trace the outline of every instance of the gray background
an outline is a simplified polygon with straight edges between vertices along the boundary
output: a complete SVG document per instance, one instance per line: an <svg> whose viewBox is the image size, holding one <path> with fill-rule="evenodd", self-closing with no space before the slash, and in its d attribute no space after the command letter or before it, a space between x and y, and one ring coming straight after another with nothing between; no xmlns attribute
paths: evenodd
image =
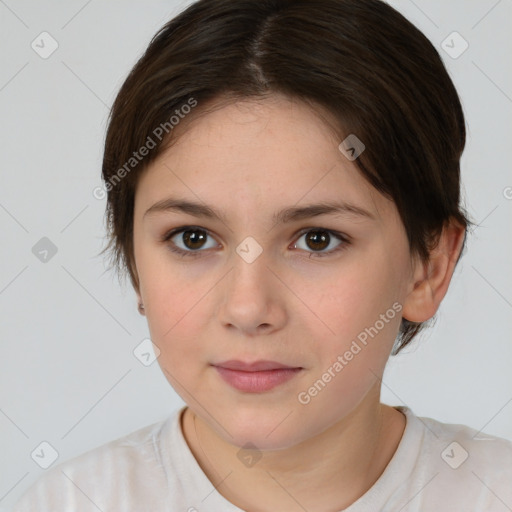
<svg viewBox="0 0 512 512"><path fill-rule="evenodd" d="M43 471L30 455L45 440L59 452L56 464L167 416L182 403L163 376L156 362L147 368L134 356L133 351L149 333L144 318L137 313L135 295L128 285L120 287L99 253L105 242L103 216L105 201L93 198L92 190L99 185L102 148L108 110L125 76L159 27L190 2L156 1L72 1L0 0L0 126L1 154L0 220L1 232L0 301L0 510L6 510ZM470 215L479 224L457 269L448 294L438 314L438 323L405 353L390 360L383 382L383 401L394 405L407 404L416 414L451 423L460 423L512 440L512 346L510 342L512 289L510 220L512 205L512 177L510 171L510 144L512 109L511 36L512 2L491 0L397 0L390 2L426 34L440 52L460 94L467 118L468 140L462 163L465 201ZM469 48L455 59L442 49L442 42L455 30L469 43ZM59 43L56 51L44 60L30 45L45 30ZM57 253L43 262L31 250L45 236L57 247ZM451 52L461 50L460 41L450 37Z"/></svg>

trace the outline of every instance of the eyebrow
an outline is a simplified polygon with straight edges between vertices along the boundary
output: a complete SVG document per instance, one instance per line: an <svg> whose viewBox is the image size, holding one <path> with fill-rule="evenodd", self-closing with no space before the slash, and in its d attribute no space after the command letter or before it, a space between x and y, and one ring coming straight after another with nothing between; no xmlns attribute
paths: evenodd
<svg viewBox="0 0 512 512"><path fill-rule="evenodd" d="M336 202L324 202L302 206L294 206L286 208L278 212L273 215L273 222L277 224L302 220L323 215L351 215L376 220L375 216L365 209L359 206L343 201ZM166 198L154 204L145 212L143 217L152 214L163 212L175 211L202 218L215 219L227 224L227 219L226 215L205 204L182 199L172 198Z"/></svg>

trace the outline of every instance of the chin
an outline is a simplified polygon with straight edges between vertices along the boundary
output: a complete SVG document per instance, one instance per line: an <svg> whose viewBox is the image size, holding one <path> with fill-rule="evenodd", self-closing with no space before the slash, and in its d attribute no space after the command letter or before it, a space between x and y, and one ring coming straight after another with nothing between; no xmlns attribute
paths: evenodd
<svg viewBox="0 0 512 512"><path fill-rule="evenodd" d="M232 445L243 448L249 443L253 445L258 449L262 451L269 450L283 450L293 446L308 438L307 431L298 431L294 429L304 427L298 421L290 422L286 420L282 422L283 418L276 420L276 415L270 413L265 417L260 414L255 414L253 411L253 416L249 413L243 417L236 415L231 415L221 422L225 429L217 425L210 425L224 440ZM294 415L291 413L290 418Z"/></svg>
<svg viewBox="0 0 512 512"><path fill-rule="evenodd" d="M277 451L287 449L299 444L300 440L297 441L288 435L282 436L283 433L269 436L261 431L250 430L241 432L236 435L234 433L232 438L228 436L225 440L234 446L238 446L241 449L246 449L249 445L262 452L267 451Z"/></svg>

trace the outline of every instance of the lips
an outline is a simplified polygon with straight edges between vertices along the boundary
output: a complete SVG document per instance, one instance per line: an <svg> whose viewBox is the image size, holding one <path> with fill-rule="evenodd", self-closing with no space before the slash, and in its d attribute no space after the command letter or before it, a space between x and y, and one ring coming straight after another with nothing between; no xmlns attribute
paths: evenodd
<svg viewBox="0 0 512 512"><path fill-rule="evenodd" d="M230 360L213 365L215 366L231 370L235 370L239 371L250 372L267 371L283 369L296 369L301 367L295 367L282 364L274 361L262 360L249 363L237 360Z"/></svg>
<svg viewBox="0 0 512 512"><path fill-rule="evenodd" d="M281 363L273 361L265 361L261 360L250 363L237 360L231 360L212 365L223 380L233 388L239 391L247 393L261 393L269 391L291 380L303 371L303 367L296 367L285 365Z"/></svg>

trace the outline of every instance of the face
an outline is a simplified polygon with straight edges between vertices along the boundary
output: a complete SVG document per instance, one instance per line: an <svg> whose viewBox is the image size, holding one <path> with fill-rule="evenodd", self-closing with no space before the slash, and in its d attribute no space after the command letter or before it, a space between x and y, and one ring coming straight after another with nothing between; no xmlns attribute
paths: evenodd
<svg viewBox="0 0 512 512"><path fill-rule="evenodd" d="M400 310L410 283L410 253L406 235L395 206L367 183L338 147L340 142L323 119L307 104L276 96L266 100L237 102L195 119L170 148L159 156L140 178L136 192L134 219L134 248L136 268L152 341L160 349L159 363L170 384L196 414L227 442L241 447L249 441L261 449L281 449L306 441L340 421L366 401L379 399L375 392L400 325ZM248 363L272 360L266 371L242 372L227 368L233 360Z"/></svg>

